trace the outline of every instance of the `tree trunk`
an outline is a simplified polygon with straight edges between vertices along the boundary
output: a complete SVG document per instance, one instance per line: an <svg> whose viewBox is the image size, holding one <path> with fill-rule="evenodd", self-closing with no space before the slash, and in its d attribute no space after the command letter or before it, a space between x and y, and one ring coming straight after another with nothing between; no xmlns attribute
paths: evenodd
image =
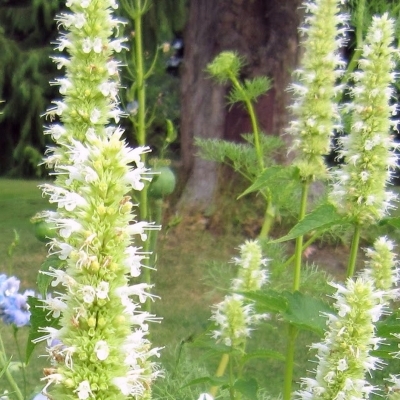
<svg viewBox="0 0 400 400"><path fill-rule="evenodd" d="M272 79L273 87L266 95L259 99L256 108L260 125L263 131L268 134L281 134L287 123L288 115L286 108L290 99L286 89L290 81L290 74L297 64L298 54L298 39L297 30L300 20L298 9L301 0L191 0L188 20L184 36L185 50L181 84L181 145L183 169L189 178L180 203L180 208L193 207L204 209L212 204L217 182L217 166L213 163L202 160L196 156L196 150L193 144L193 137L208 138L224 138L230 140L240 140L241 134L251 132L251 124L243 107L226 107L225 99L226 88L212 81L205 72L205 67L216 55L225 50L234 50L246 59L247 64L243 71L243 78L266 75Z"/></svg>

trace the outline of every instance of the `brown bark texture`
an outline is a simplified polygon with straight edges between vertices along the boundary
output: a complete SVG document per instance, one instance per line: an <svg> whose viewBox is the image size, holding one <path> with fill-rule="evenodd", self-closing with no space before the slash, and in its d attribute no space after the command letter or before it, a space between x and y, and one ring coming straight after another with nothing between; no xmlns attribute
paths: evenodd
<svg viewBox="0 0 400 400"><path fill-rule="evenodd" d="M256 110L261 129L267 134L281 135L288 121L287 105L291 99L286 89L291 79L291 72L296 66L298 58L298 29L301 14L298 9L301 0L190 0L189 16L184 35L185 50L181 84L181 150L183 169L189 178L180 203L181 208L194 207L205 209L212 203L217 183L217 167L214 163L202 160L196 156L196 150L193 144L194 137L207 138L216 138L239 141L242 134L251 132L250 120L245 110L240 106L231 107L226 105L225 96L228 88L214 82L205 71L207 65L216 55L225 50L233 50L245 58L246 62L242 75L243 79L263 75L272 79L272 88L267 94L259 99L256 105Z"/></svg>

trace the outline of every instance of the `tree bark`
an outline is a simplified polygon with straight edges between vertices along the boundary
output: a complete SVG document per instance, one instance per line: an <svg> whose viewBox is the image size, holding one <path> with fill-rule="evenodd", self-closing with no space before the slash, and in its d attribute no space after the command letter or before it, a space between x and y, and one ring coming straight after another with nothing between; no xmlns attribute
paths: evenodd
<svg viewBox="0 0 400 400"><path fill-rule="evenodd" d="M243 133L251 133L251 126L248 116L242 107L228 107L225 103L226 88L212 81L205 73L206 66L216 55L225 50L235 50L248 62L243 70L243 78L265 75L271 78L273 86L271 90L257 102L256 109L261 128L265 133L281 135L287 123L288 115L286 108L289 103L289 95L286 90L291 78L291 73L297 64L298 56L298 36L297 31L301 16L298 8L301 0L191 0L187 25L184 34L185 51L181 83L181 151L184 173L189 177L180 204L180 208L193 207L204 210L212 203L217 183L217 166L213 163L202 160L196 156L196 150L193 144L194 137L209 138L222 138L238 141Z"/></svg>

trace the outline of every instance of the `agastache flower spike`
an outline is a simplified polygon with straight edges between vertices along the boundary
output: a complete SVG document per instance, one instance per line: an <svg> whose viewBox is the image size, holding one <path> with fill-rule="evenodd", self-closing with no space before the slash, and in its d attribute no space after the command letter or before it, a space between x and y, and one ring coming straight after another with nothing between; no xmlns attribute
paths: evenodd
<svg viewBox="0 0 400 400"><path fill-rule="evenodd" d="M136 221L131 211L134 206L128 195L131 190L141 190L146 169L140 155L149 151L148 147L130 149L122 139L123 129L109 124L111 118L118 121L122 114L117 104L119 84L118 73L119 63L112 60L113 52L120 52L124 47L122 39L111 39L120 22L112 17L112 9L118 8L115 0L67 0L66 5L71 11L61 14L57 19L59 27L66 30L56 43L56 49L69 52L69 57L53 57L59 69L66 67L66 77L53 79L54 84L59 85L63 99L53 101L54 106L46 115L57 120L45 130L56 143L45 163L54 169L55 183L42 185L43 194L49 196L49 200L57 206L57 212L43 212L44 219L55 226L56 236L50 243L49 254L57 256L61 263L61 269L50 268L44 274L53 278L52 286L63 286L63 292L41 301L49 316L60 317L60 328L44 327L38 330L44 334L34 342L46 341L54 372L44 378L45 384L44 392L59 400L74 399L122 400L133 396L137 399L150 398L152 381L160 374L151 359L160 349L151 349L150 342L145 337L150 322L159 321L156 317L142 310L140 305L148 298L155 299L148 291L149 284L128 285L129 279L140 274L141 261L149 255L133 244L138 234L145 241L147 230L160 228L146 221Z"/></svg>
<svg viewBox="0 0 400 400"><path fill-rule="evenodd" d="M306 400L343 399L367 399L371 393L378 390L367 382L366 377L374 370L381 368L382 362L369 353L377 349L383 340L376 336L376 329L374 324L379 320L382 314L387 312L388 301L393 298L396 293L393 288L397 281L397 263L392 252L393 244L385 238L379 238L375 243L373 248L366 251L367 258L366 268L359 277L354 280L349 278L344 286L340 284L330 283L336 289L336 293L332 296L336 301L334 305L338 315L329 314L327 321L328 328L323 342L314 344L310 347L317 350L318 365L315 371L315 378L302 378L302 389L296 393L296 398Z"/></svg>
<svg viewBox="0 0 400 400"><path fill-rule="evenodd" d="M213 337L218 341L222 341L227 346L237 349L242 349L253 328L260 320L268 318L268 315L261 314L257 314L252 303L248 301L240 294L234 293L235 294L225 296L224 300L217 305L213 306L211 320L215 322L216 328L212 333ZM239 267L237 278L232 281L231 289L233 292L238 291L252 291L259 290L263 284L267 282L268 274L262 267L266 265L267 260L263 259L260 244L256 241L246 241L240 248L240 257L233 260Z"/></svg>
<svg viewBox="0 0 400 400"><path fill-rule="evenodd" d="M293 149L296 153L295 163L299 169L301 178L307 181L326 177L326 168L323 156L330 152L331 139L334 130L340 130L340 121L336 103L334 101L336 94L341 90L341 86L335 86L335 82L343 71L343 62L337 50L342 46L345 29L346 17L343 13L339 13L340 0L311 0L304 3L306 10L309 14L306 20L306 25L299 30L306 36L303 43L304 51L300 68L295 73L298 82L291 86L294 96L294 102L292 109L295 119L291 123L287 132L294 136Z"/></svg>
<svg viewBox="0 0 400 400"><path fill-rule="evenodd" d="M396 199L396 195L389 191L385 190L397 165L397 157L394 151L397 146L390 135L391 128L398 123L390 118L396 113L396 106L390 104L393 93L392 85L395 79L394 67L395 67L394 57L399 52L393 47L394 29L394 22L386 14L381 17L374 17L363 48L362 57L359 63L360 70L354 74L355 87L350 91L354 98L352 102L348 107L352 114L352 123L350 134L340 139L341 146L340 155L345 161L342 167L334 172L334 183L331 195L332 202L336 204L339 210L355 222L360 224L373 223L385 216L390 208L393 208L392 201Z"/></svg>

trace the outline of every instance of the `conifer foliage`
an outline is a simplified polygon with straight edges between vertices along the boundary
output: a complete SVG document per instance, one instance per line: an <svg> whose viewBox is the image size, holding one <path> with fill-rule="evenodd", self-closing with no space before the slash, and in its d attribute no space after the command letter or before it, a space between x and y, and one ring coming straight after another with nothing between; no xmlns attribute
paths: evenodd
<svg viewBox="0 0 400 400"><path fill-rule="evenodd" d="M0 128L2 133L0 137L0 174L8 173L14 175L39 175L40 171L37 166L45 145L42 125L44 121L40 116L45 111L50 100L54 95L55 90L48 85L49 80L57 74L49 58L52 51L50 43L56 35L56 26L54 20L56 13L60 11L64 2L60 0L22 0L18 1L2 0L0 4L0 97L5 101L3 114L0 118Z"/></svg>

